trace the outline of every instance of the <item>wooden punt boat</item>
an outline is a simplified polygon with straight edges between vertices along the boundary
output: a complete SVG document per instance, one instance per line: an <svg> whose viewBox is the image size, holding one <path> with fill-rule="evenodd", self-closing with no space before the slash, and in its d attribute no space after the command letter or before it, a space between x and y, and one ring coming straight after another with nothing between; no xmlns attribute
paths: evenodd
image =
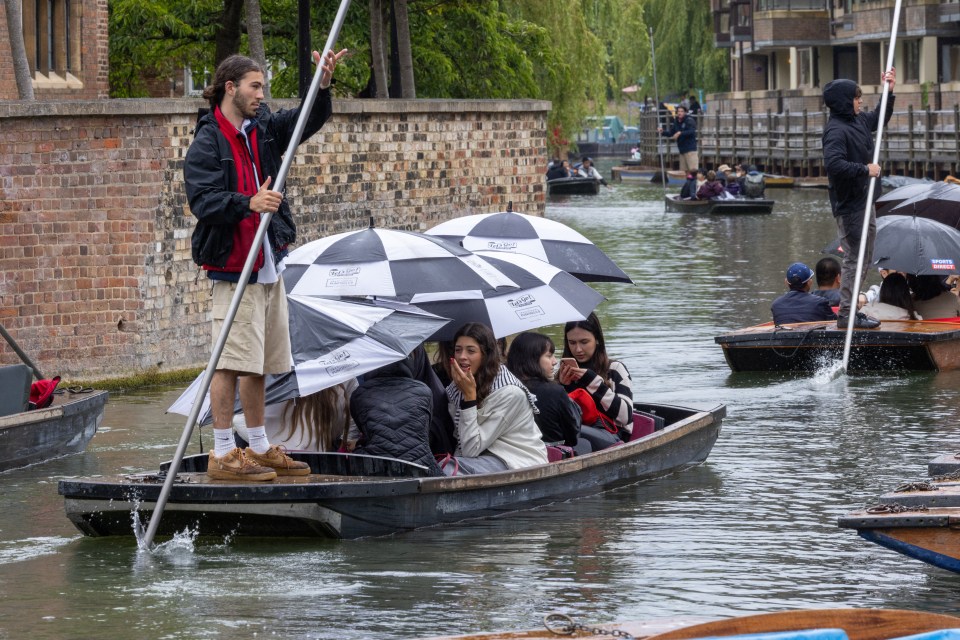
<svg viewBox="0 0 960 640"><path fill-rule="evenodd" d="M189 526L203 535L233 535L353 538L390 534L431 526L505 514L571 498L595 494L613 488L676 472L703 462L717 439L725 409L722 404L705 411L666 405L636 404L638 409L661 416L665 427L623 445L577 457L528 468L481 475L439 478L423 477L424 467L391 459L335 453L292 453L297 458L310 463L313 474L297 478L283 477L268 483L240 483L212 480L205 475L207 455L185 457L164 509L157 533L169 536ZM131 512L136 511L149 518L163 482L163 468L160 473L64 480L58 484L68 518L84 533L91 536L132 535Z"/></svg>
<svg viewBox="0 0 960 640"><path fill-rule="evenodd" d="M793 177L780 175L768 174L764 174L764 183L766 188L793 188L795 185L795 180Z"/></svg>
<svg viewBox="0 0 960 640"><path fill-rule="evenodd" d="M16 413L0 417L0 472L48 460L60 456L83 451L101 423L109 393L105 391L90 391L83 393L56 395L53 404L46 408Z"/></svg>
<svg viewBox="0 0 960 640"><path fill-rule="evenodd" d="M616 166L611 169L611 176L614 181L636 181L662 184L661 171L660 167L653 167L636 164L631 165L625 163L624 165ZM667 183L674 185L682 185L686 180L686 175L683 171L670 170L666 172L667 176Z"/></svg>
<svg viewBox="0 0 960 640"><path fill-rule="evenodd" d="M855 529L860 536L869 541L907 556L960 574L960 474L955 472L945 476L935 476L928 481L905 483L892 492L881 496L878 504L852 512L837 519L841 528Z"/></svg>
<svg viewBox="0 0 960 640"><path fill-rule="evenodd" d="M842 358L846 330L837 329L835 321L799 323L776 326L771 322L742 329L715 337L715 342L721 346L728 364L734 372L761 371L814 371L833 361ZM945 371L960 368L960 324L929 321L884 321L879 329L867 330L856 329L853 333L848 371L926 370L931 371Z"/></svg>
<svg viewBox="0 0 960 640"><path fill-rule="evenodd" d="M598 195L600 188L600 182L597 178L577 177L572 177L568 178L559 178L547 181L548 195Z"/></svg>
<svg viewBox="0 0 960 640"><path fill-rule="evenodd" d="M647 640L679 640L793 632L815 632L808 637L826 638L827 630L841 630L848 640L888 640L960 627L960 617L919 611L888 609L832 608L799 610L749 615L720 620L688 623L689 618L672 619L668 618L595 625L587 625L565 632L561 629L565 616L546 616L544 629L456 636L433 637L427 640L481 640L554 639L565 636L586 640L599 640L625 634ZM804 633L796 633L795 640L802 640ZM550 631L546 627L547 622L559 632ZM761 635L752 640L763 640Z"/></svg>
<svg viewBox="0 0 960 640"><path fill-rule="evenodd" d="M736 197L730 199L686 200L680 199L679 195L665 195L665 204L666 210L682 213L703 214L768 214L772 212L774 201L768 199Z"/></svg>

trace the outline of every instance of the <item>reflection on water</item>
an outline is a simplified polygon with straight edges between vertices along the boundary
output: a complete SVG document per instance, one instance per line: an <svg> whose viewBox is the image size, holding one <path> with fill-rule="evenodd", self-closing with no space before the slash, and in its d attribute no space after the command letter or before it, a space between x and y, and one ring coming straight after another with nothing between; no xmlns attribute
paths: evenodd
<svg viewBox="0 0 960 640"><path fill-rule="evenodd" d="M544 613L563 612L585 622L679 615L723 616L801 607L870 606L953 612L960 577L880 549L835 526L837 516L869 503L901 481L923 477L927 460L938 452L960 450L960 373L835 376L827 369L811 376L730 373L714 335L769 319L769 304L783 289L783 269L797 259L812 264L835 233L823 191L770 191L778 203L771 216L701 217L664 213L660 187L622 184L595 196L549 200L547 214L594 239L636 280L636 285L597 284L609 301L600 307L610 351L628 364L640 399L703 407L722 402L729 407L722 433L706 465L667 478L500 518L374 540L347 541L181 538L149 553L138 552L135 540L83 539L66 520L55 486L59 478L151 470L174 453L184 419L162 413L181 390L161 389L111 397L104 424L86 453L2 475L0 502L0 637L65 637L224 638L261 636L300 638L403 638L461 632L538 627Z"/></svg>

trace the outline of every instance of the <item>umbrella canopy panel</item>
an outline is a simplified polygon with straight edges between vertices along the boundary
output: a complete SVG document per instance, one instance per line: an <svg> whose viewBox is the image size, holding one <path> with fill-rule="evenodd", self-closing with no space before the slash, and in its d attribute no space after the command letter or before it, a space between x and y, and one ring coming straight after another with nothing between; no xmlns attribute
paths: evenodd
<svg viewBox="0 0 960 640"><path fill-rule="evenodd" d="M925 185L927 189L884 210L886 214L893 215L917 216L930 219L955 228L960 228L960 185L942 182L938 182L931 185ZM899 190L909 187L904 187Z"/></svg>
<svg viewBox="0 0 960 640"><path fill-rule="evenodd" d="M877 235L874 250L874 266L884 269L890 269L916 275L950 275L960 273L960 231L930 219L915 216L887 215L877 220Z"/></svg>
<svg viewBox="0 0 960 640"><path fill-rule="evenodd" d="M327 296L408 296L418 293L433 293L445 291L515 289L517 285L462 247L433 236L407 231L369 228L364 230L339 234L307 243L289 254L283 276L287 291L292 294Z"/></svg>
<svg viewBox="0 0 960 640"><path fill-rule="evenodd" d="M547 262L587 282L621 282L632 283L631 279L598 247L583 235L566 225L549 219L510 212L488 213L457 218L431 228L426 233L458 243L470 251L488 250L507 251L531 256Z"/></svg>
<svg viewBox="0 0 960 640"><path fill-rule="evenodd" d="M876 210L878 216L883 215L888 212L893 207L909 199L925 194L936 185L942 183L916 183L902 186L894 189L885 194L881 195L876 201Z"/></svg>
<svg viewBox="0 0 960 640"><path fill-rule="evenodd" d="M404 358L427 338L450 321L405 303L385 300L340 300L291 294L288 298L293 361L291 372L266 377L266 403L271 404L314 393ZM200 375L167 411L189 416L202 381ZM208 393L198 419L204 424L210 421ZM238 400L234 408L240 412Z"/></svg>
<svg viewBox="0 0 960 640"><path fill-rule="evenodd" d="M583 320L606 298L570 274L548 263L526 255L493 251L481 251L476 254L508 276L520 286L519 290L503 293L466 292L459 298L440 298L430 294L418 294L410 301L418 306L437 315L452 318L451 322L432 336L431 340L450 340L461 326L468 322L481 322L491 327L495 336L500 337L575 320Z"/></svg>

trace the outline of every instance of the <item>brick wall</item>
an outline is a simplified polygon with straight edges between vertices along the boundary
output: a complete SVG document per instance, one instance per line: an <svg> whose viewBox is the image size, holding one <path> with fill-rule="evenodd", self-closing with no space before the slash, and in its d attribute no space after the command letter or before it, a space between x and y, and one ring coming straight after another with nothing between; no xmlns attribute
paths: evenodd
<svg viewBox="0 0 960 640"><path fill-rule="evenodd" d="M209 354L208 283L190 259L190 236L195 223L185 206L182 165L200 100L121 100L86 102L0 103L0 321L45 373L88 379L115 377L148 370L172 370L204 365ZM458 215L504 210L510 200L518 211L536 215L544 213L545 122L550 103L535 101L335 101L335 115L315 138L301 146L288 174L286 193L299 224L299 243L338 232L365 227L372 215L378 226L422 230ZM0 365L16 362L17 356L5 345L0 348Z"/></svg>
<svg viewBox="0 0 960 640"><path fill-rule="evenodd" d="M35 89L35 99L40 100L83 100L109 97L108 18L108 0L81 0L82 23L76 31L79 35L81 51L80 68L74 75L83 83L83 88ZM15 100L19 98L13 71L13 61L7 28L6 11L3 3L0 3L0 69L5 72L0 74L0 100Z"/></svg>

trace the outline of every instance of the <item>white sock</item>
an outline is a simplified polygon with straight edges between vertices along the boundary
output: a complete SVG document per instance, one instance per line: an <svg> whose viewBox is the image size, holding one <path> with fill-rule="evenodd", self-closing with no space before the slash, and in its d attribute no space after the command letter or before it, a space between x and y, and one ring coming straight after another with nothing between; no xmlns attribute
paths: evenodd
<svg viewBox="0 0 960 640"><path fill-rule="evenodd" d="M249 446L256 454L264 454L269 450L270 444L265 432L265 425L253 428L248 428L249 442Z"/></svg>
<svg viewBox="0 0 960 640"><path fill-rule="evenodd" d="M213 429L214 439L214 455L219 458L231 452L236 446L232 428L228 429Z"/></svg>

